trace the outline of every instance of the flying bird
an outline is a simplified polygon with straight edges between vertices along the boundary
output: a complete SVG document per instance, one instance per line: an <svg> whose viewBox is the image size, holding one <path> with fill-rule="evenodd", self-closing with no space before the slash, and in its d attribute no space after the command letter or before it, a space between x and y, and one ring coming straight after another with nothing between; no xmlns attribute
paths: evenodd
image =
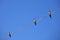
<svg viewBox="0 0 60 40"><path fill-rule="evenodd" d="M37 22L36 24L36 19L35 17L33 21L35 26L36 26Z"/></svg>
<svg viewBox="0 0 60 40"><path fill-rule="evenodd" d="M11 32L8 32L8 35L11 39Z"/></svg>
<svg viewBox="0 0 60 40"><path fill-rule="evenodd" d="M49 9L48 14L48 15L51 19L51 11Z"/></svg>

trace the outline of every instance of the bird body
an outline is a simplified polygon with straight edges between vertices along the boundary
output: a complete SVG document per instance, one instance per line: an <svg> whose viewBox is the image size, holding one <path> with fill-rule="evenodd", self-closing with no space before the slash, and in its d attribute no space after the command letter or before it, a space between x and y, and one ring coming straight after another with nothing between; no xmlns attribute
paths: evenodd
<svg viewBox="0 0 60 40"><path fill-rule="evenodd" d="M8 35L11 39L11 32L8 32Z"/></svg>
<svg viewBox="0 0 60 40"><path fill-rule="evenodd" d="M48 11L48 15L51 19L51 11Z"/></svg>
<svg viewBox="0 0 60 40"><path fill-rule="evenodd" d="M37 22L36 24L36 19L34 19L34 23L36 26Z"/></svg>

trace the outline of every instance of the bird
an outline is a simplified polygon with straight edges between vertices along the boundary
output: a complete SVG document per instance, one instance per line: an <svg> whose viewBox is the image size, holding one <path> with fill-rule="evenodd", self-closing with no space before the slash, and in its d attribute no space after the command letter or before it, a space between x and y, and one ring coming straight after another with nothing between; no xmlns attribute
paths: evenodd
<svg viewBox="0 0 60 40"><path fill-rule="evenodd" d="M48 15L51 19L51 11L49 9L48 14Z"/></svg>
<svg viewBox="0 0 60 40"><path fill-rule="evenodd" d="M36 26L37 22L36 23L36 19L35 17L33 21L35 26Z"/></svg>
<svg viewBox="0 0 60 40"><path fill-rule="evenodd" d="M11 39L11 32L8 32L8 35Z"/></svg>

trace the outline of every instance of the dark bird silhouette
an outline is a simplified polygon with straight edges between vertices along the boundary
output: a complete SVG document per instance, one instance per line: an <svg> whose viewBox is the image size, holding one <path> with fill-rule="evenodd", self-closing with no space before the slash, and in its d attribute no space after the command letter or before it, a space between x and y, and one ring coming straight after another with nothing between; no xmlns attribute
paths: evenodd
<svg viewBox="0 0 60 40"><path fill-rule="evenodd" d="M11 39L11 32L8 32L8 35Z"/></svg>
<svg viewBox="0 0 60 40"><path fill-rule="evenodd" d="M35 26L36 26L37 22L36 24L36 19L35 17L33 21Z"/></svg>
<svg viewBox="0 0 60 40"><path fill-rule="evenodd" d="M51 11L49 9L48 14L48 15L51 19Z"/></svg>

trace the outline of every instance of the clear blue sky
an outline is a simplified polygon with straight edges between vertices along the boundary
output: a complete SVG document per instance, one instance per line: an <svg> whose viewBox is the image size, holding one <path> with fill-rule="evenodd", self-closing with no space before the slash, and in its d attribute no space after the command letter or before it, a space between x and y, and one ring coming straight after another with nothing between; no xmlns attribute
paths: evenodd
<svg viewBox="0 0 60 40"><path fill-rule="evenodd" d="M60 11L58 11L56 10L59 9L60 10L60 0L0 0L0 40L60 40ZM52 14L52 18L50 19L48 15L48 10L51 10ZM36 27L33 23L33 18L36 18L37 20L37 24ZM12 36L10 39L8 36L8 32L12 32ZM43 17L46 16L46 18ZM41 22L40 20L41 18ZM55 11L57 12L54 12Z"/></svg>

